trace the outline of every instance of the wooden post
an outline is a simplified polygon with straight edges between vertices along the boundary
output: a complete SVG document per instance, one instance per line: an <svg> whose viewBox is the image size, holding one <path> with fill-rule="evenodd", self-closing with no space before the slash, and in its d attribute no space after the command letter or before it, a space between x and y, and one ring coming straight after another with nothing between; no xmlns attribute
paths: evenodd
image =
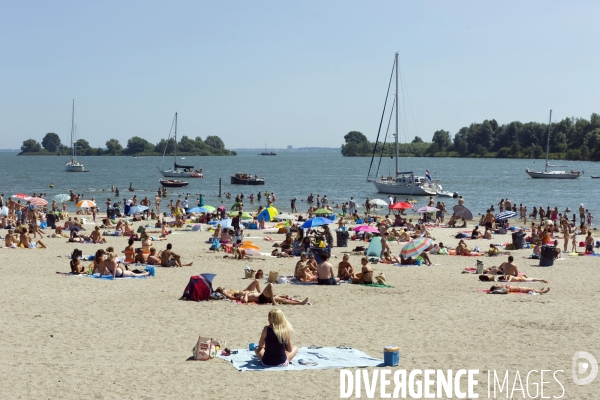
<svg viewBox="0 0 600 400"><path fill-rule="evenodd" d="M222 189L222 178L219 178L219 192L218 197L221 197Z"/></svg>

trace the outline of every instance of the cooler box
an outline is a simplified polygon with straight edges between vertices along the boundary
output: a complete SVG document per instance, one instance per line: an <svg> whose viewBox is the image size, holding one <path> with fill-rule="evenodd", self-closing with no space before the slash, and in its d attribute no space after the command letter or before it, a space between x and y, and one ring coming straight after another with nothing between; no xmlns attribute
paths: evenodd
<svg viewBox="0 0 600 400"><path fill-rule="evenodd" d="M395 366L399 365L400 357L400 347L391 346L389 347L385 347L384 350L384 365L387 366Z"/></svg>

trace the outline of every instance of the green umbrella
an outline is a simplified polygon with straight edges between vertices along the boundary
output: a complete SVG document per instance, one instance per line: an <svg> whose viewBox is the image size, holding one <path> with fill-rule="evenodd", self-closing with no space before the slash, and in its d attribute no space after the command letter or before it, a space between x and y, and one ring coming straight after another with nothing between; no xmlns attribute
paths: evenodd
<svg viewBox="0 0 600 400"><path fill-rule="evenodd" d="M334 214L334 212L333 211L328 209L322 208L312 212L314 213L312 214L319 215L325 215Z"/></svg>
<svg viewBox="0 0 600 400"><path fill-rule="evenodd" d="M209 212L213 212L217 209L215 207L208 205L203 205L205 206L200 207L205 209Z"/></svg>
<svg viewBox="0 0 600 400"><path fill-rule="evenodd" d="M242 212L241 219L253 219L253 216L250 214L246 212ZM229 216L234 217L238 215L239 211L230 211L228 214Z"/></svg>

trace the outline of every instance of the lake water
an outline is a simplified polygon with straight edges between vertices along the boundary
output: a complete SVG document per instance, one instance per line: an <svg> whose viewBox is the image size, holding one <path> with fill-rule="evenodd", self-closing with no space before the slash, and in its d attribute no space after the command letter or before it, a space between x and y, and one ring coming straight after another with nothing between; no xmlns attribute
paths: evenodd
<svg viewBox="0 0 600 400"><path fill-rule="evenodd" d="M230 208L234 201L219 197L219 178L222 178L222 191L233 193L256 194L258 190L273 192L277 195L276 207L284 211L289 210L289 198L298 197L298 211L306 212L307 206L301 202L311 193L326 195L333 204L349 200L351 195L361 204L367 197L388 199L386 195L377 193L372 183L365 182L371 158L346 158L335 152L281 152L276 156L260 156L255 152L242 152L236 157L187 157L181 163L201 168L206 179L187 179L191 183L187 188L169 189L169 198L176 198L178 194L188 193L193 201L200 192L204 195L206 204L217 206L222 202ZM561 211L567 206L576 213L581 202L595 215L599 215L600 208L597 202L599 179L591 179L590 175L600 175L600 167L597 163L568 161L566 169L585 170L585 175L576 180L535 180L526 175L525 168L543 169L545 160L474 159L454 158L402 158L400 170L412 170L418 175L424 175L427 168L433 176L441 179L444 189L457 192L465 198L465 205L476 214L507 197L518 204L523 202L530 212L533 206L558 206ZM82 157L87 173L65 173L66 157L52 156L18 156L14 153L0 153L0 167L4 174L0 188L0 192L9 195L23 192L28 194L45 192L49 201L54 194L74 192L84 194L87 199L95 197L102 205L107 197L114 199L110 190L112 184L121 189L121 200L129 193L126 189L132 184L138 197L153 197L159 186L161 157ZM265 176L266 184L262 187L230 185L230 176L237 171ZM394 160L387 158L382 160L379 175L387 175L394 170ZM456 199L440 198L449 206L456 204ZM428 200L424 197L414 197L423 206ZM173 157L166 157L165 164L172 164ZM253 211L259 203L251 208L246 200L246 209ZM52 181L55 185L53 189L48 187ZM70 202L69 209L75 207Z"/></svg>

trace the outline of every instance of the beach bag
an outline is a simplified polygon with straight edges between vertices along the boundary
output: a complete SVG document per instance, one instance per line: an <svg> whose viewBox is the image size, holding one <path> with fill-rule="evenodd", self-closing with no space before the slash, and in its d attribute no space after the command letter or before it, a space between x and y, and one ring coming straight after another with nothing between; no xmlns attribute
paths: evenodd
<svg viewBox="0 0 600 400"><path fill-rule="evenodd" d="M579 243L579 247L585 247L585 242L581 241Z"/></svg>
<svg viewBox="0 0 600 400"><path fill-rule="evenodd" d="M211 283L202 276L191 276L188 284L185 289L181 299L185 300L198 301L203 301L209 299L212 291Z"/></svg>
<svg viewBox="0 0 600 400"><path fill-rule="evenodd" d="M387 283L386 279L383 273L381 273L377 276L375 276L374 281L375 279L375 283L382 285L386 285Z"/></svg>
<svg viewBox="0 0 600 400"><path fill-rule="evenodd" d="M220 246L220 243L218 239L214 238L210 247L209 250L215 250L213 251L219 250Z"/></svg>
<svg viewBox="0 0 600 400"><path fill-rule="evenodd" d="M209 360L215 357L216 353L216 345L211 338L207 338L205 337L199 336L196 346L194 346L193 351L193 356L194 360L198 360L203 361Z"/></svg>
<svg viewBox="0 0 600 400"><path fill-rule="evenodd" d="M254 275L255 271L251 269L247 266L246 266L244 271L246 280L247 279L252 279Z"/></svg>
<svg viewBox="0 0 600 400"><path fill-rule="evenodd" d="M279 273L276 271L270 271L267 279L269 283L277 283L278 277L279 277Z"/></svg>

